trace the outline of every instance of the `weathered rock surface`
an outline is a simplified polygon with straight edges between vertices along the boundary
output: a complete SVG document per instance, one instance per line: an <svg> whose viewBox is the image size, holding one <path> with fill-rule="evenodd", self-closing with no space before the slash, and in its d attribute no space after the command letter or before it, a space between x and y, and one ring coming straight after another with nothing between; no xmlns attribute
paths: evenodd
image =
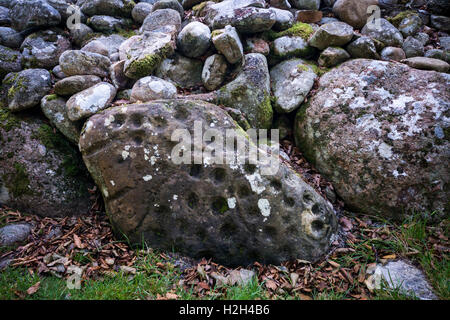
<svg viewBox="0 0 450 320"><path fill-rule="evenodd" d="M80 75L95 75L101 77L106 77L108 73L111 62L109 58L104 56L100 54L89 52L77 50L68 50L63 53L60 57L59 62L61 69L67 76Z"/></svg>
<svg viewBox="0 0 450 320"><path fill-rule="evenodd" d="M404 51L407 58L415 57L424 55L424 47L422 43L418 40L410 36L404 41L404 42L402 46L403 51Z"/></svg>
<svg viewBox="0 0 450 320"><path fill-rule="evenodd" d="M203 67L202 74L202 78L203 84L207 90L214 90L220 87L223 82L225 78L228 65L226 60L223 55L218 54L214 54L206 59Z"/></svg>
<svg viewBox="0 0 450 320"><path fill-rule="evenodd" d="M44 69L28 69L15 73L9 73L2 82L2 96L7 106L11 111L15 112L31 108L39 104L42 97L50 91L51 87L51 77L49 72Z"/></svg>
<svg viewBox="0 0 450 320"><path fill-rule="evenodd" d="M164 59L169 56L174 52L175 43L173 34L158 32L146 32L142 35L134 36L125 41L120 47L119 51L121 60L126 59L124 66L124 72L127 77L134 79L138 79L145 76L151 75Z"/></svg>
<svg viewBox="0 0 450 320"><path fill-rule="evenodd" d="M5 227L0 228L0 247L6 246L9 247L19 244L25 241L31 233L31 227L29 224L21 223L19 224L12 224L4 226Z"/></svg>
<svg viewBox="0 0 450 320"><path fill-rule="evenodd" d="M15 48L19 48L24 39L22 35L20 33L13 29L8 27L0 27L0 45L1 45L15 49Z"/></svg>
<svg viewBox="0 0 450 320"><path fill-rule="evenodd" d="M145 19L140 29L140 32L143 33L147 31L155 31L165 26L172 26L178 31L181 26L181 19L180 14L176 11L172 9L162 9L151 12Z"/></svg>
<svg viewBox="0 0 450 320"><path fill-rule="evenodd" d="M381 282L383 281L387 283L388 289L397 290L402 294L418 298L422 300L436 300L438 299L434 293L423 272L406 261L400 260L396 261L390 261L385 265L379 264L374 268L366 272L374 274L367 279L370 281L368 285L373 287L375 289L382 289Z"/></svg>
<svg viewBox="0 0 450 320"><path fill-rule="evenodd" d="M341 48L337 47L329 47L323 51L320 55L318 61L319 65L321 66L328 67L332 67L337 65L351 58L348 52Z"/></svg>
<svg viewBox="0 0 450 320"><path fill-rule="evenodd" d="M274 104L275 110L280 113L287 113L291 112L300 106L311 89L317 76L311 67L306 64L302 59L290 59L282 62L271 69L270 74L270 78L272 91L276 100Z"/></svg>
<svg viewBox="0 0 450 320"><path fill-rule="evenodd" d="M80 7L83 13L90 16L99 15L120 16L127 17L131 17L131 12L134 6L134 2L130 0L89 0L87 1L83 1Z"/></svg>
<svg viewBox="0 0 450 320"><path fill-rule="evenodd" d="M56 95L47 95L42 98L41 103L41 109L52 125L56 127L66 138L76 145L78 145L79 138L80 132L80 126L74 122L69 119L66 104L66 99L63 98Z"/></svg>
<svg viewBox="0 0 450 320"><path fill-rule="evenodd" d="M450 69L450 64L444 61L438 59L423 57L414 57L406 59L400 61L406 64L413 68L427 70L434 70L440 72L448 72Z"/></svg>
<svg viewBox="0 0 450 320"><path fill-rule="evenodd" d="M211 42L211 33L209 28L204 24L200 22L195 21L186 25L181 31L178 35L177 40L177 49L187 57L195 58L203 55L207 51L210 46Z"/></svg>
<svg viewBox="0 0 450 320"><path fill-rule="evenodd" d="M131 102L139 101L144 102L152 100L163 99L170 99L175 98L177 94L177 90L175 86L171 83L162 79L152 76L139 79L134 85L131 92Z"/></svg>
<svg viewBox="0 0 450 320"><path fill-rule="evenodd" d="M309 45L317 48L321 50L331 46L342 46L348 43L352 39L353 35L353 28L349 25L343 22L333 22L322 25L315 32L312 37L308 40Z"/></svg>
<svg viewBox="0 0 450 320"><path fill-rule="evenodd" d="M206 12L205 17L205 22L209 25L212 30L221 29L228 25L235 27L239 32L246 33L255 33L270 30L276 21L276 16L275 12L269 9L265 9L265 1L259 0L247 0L243 1L229 0L228 0L217 3L209 2L203 10Z"/></svg>
<svg viewBox="0 0 450 320"><path fill-rule="evenodd" d="M86 213L91 206L90 195L87 189L93 186L76 147L62 137L58 132L54 133L52 128L45 123L42 119L24 114L12 114L4 109L0 109L1 114L0 121L0 136L4 138L0 142L0 202L12 208L31 214L37 214L43 216L71 216Z"/></svg>
<svg viewBox="0 0 450 320"><path fill-rule="evenodd" d="M10 9L10 15L12 22L12 27L16 30L21 31L28 28L39 27L43 27L54 26L59 24L61 20L61 16L58 11L48 4L48 2L44 0L18 0L16 5Z"/></svg>
<svg viewBox="0 0 450 320"><path fill-rule="evenodd" d="M75 121L88 117L106 108L112 101L117 93L117 89L112 85L106 82L101 82L95 85L72 96L66 103L68 115L70 120Z"/></svg>
<svg viewBox="0 0 450 320"><path fill-rule="evenodd" d="M271 176L263 176L257 171L264 166L213 164L206 160L204 165L176 164L172 161L172 151L176 143L170 139L174 129L185 129L193 134L194 121L198 121L203 130L211 128L211 122L221 135L228 129L239 129L230 116L217 106L203 102L180 100L160 100L150 104L128 105L108 109L90 118L80 138L80 146L87 166L103 194L108 214L116 229L125 234L134 243L141 243L142 239L151 247L177 251L195 258L213 257L215 261L229 265L240 265L260 261L264 263L278 263L290 259L297 258L314 261L327 252L331 235L336 231L336 220L331 205L325 201L290 168L279 162L278 172ZM248 147L245 133L241 131Z"/></svg>
<svg viewBox="0 0 450 320"><path fill-rule="evenodd" d="M184 11L183 7L178 0L158 0L158 1L154 3L152 11L154 11L164 9L172 9L178 12L181 18L182 17L184 16Z"/></svg>
<svg viewBox="0 0 450 320"><path fill-rule="evenodd" d="M79 75L67 77L57 82L54 87L54 90L56 94L64 96L70 96L74 94L89 88L100 82L101 82L101 78L97 76L91 75Z"/></svg>
<svg viewBox="0 0 450 320"><path fill-rule="evenodd" d="M133 20L140 24L142 24L146 17L152 12L153 6L152 4L144 2L138 2L134 7L132 11L132 16Z"/></svg>
<svg viewBox="0 0 450 320"><path fill-rule="evenodd" d="M346 51L354 58L380 59L380 57L377 52L374 42L369 37L363 36L357 39L346 46Z"/></svg>
<svg viewBox="0 0 450 320"><path fill-rule="evenodd" d="M174 54L173 56L162 61L162 62L154 74L158 77L171 82L178 86L184 88L188 88L198 86L202 84L202 79L201 77L203 65L202 61L185 57L179 54Z"/></svg>
<svg viewBox="0 0 450 320"><path fill-rule="evenodd" d="M97 31L106 33L109 32L120 31L118 30L129 28L131 24L131 20L127 19L111 17L112 16L99 15L90 17L87 21L87 24L92 28Z"/></svg>
<svg viewBox="0 0 450 320"><path fill-rule="evenodd" d="M375 26L371 23L366 24L361 31L362 34L372 38L380 42L385 47L389 46L396 47L401 47L403 42L403 37L399 30L384 18L381 18L378 20L380 25L379 28L375 25Z"/></svg>
<svg viewBox="0 0 450 320"><path fill-rule="evenodd" d="M63 35L61 30L55 29L49 29L32 34L25 39L22 44L20 49L21 49L24 60L24 66L30 68L41 68L50 69L59 64L59 58L64 51L71 49L71 42Z"/></svg>
<svg viewBox="0 0 450 320"><path fill-rule="evenodd" d="M273 112L270 100L270 79L267 61L264 55L256 53L246 54L244 65L238 76L231 82L227 84L217 91L218 99L219 103L232 108L238 109L246 115L250 125L254 128L270 128L272 122Z"/></svg>
<svg viewBox="0 0 450 320"><path fill-rule="evenodd" d="M323 175L327 177L348 206L359 212L400 219L412 212L429 213L436 211L435 217L441 217L448 213L448 206L449 191L447 186L450 179L448 166L450 154L448 137L449 85L450 77L446 74L412 69L402 64L371 60L358 59L346 62L321 77L317 93L297 113L295 128L296 141L303 153Z"/></svg>
<svg viewBox="0 0 450 320"><path fill-rule="evenodd" d="M381 52L381 59L386 61L389 60L400 61L406 58L406 55L403 49L395 47L385 47Z"/></svg>
<svg viewBox="0 0 450 320"><path fill-rule="evenodd" d="M213 34L212 41L218 52L224 55L228 62L232 64L236 63L242 60L243 56L243 47L241 41L237 32L235 28L227 25L224 29L215 30Z"/></svg>
<svg viewBox="0 0 450 320"><path fill-rule="evenodd" d="M273 43L273 54L278 58L302 57L306 58L311 56L314 52L314 48L310 47L306 41L302 37L292 36L284 36L276 39Z"/></svg>

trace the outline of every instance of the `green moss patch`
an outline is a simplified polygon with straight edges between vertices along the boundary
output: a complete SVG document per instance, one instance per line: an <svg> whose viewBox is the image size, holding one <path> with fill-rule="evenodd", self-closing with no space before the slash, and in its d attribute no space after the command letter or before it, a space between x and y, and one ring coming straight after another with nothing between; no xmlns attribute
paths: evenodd
<svg viewBox="0 0 450 320"><path fill-rule="evenodd" d="M39 140L46 148L56 150L60 152L65 156L60 167L57 171L58 174L65 173L65 175L73 177L84 174L83 164L78 154L70 142L66 140L64 136L58 132L55 132L53 128L44 123L32 137L33 138Z"/></svg>
<svg viewBox="0 0 450 320"><path fill-rule="evenodd" d="M281 37L286 36L294 36L303 38L306 42L313 33L314 31L310 24L299 22L297 23L296 23L290 28L280 32L276 32L272 30L268 31L266 34L270 40L274 40Z"/></svg>
<svg viewBox="0 0 450 320"><path fill-rule="evenodd" d="M395 16L393 17L388 17L387 20L396 27L398 28L402 20L412 15L416 15L418 14L414 11L410 10L406 11L401 12Z"/></svg>
<svg viewBox="0 0 450 320"><path fill-rule="evenodd" d="M4 129L7 132L16 127L20 127L20 119L18 118L7 109L4 106L3 108L0 104L0 128Z"/></svg>

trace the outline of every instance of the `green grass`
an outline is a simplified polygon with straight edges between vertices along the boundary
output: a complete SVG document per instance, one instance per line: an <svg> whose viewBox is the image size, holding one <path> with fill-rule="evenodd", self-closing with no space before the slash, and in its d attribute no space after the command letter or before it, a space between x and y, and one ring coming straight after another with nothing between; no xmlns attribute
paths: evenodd
<svg viewBox="0 0 450 320"><path fill-rule="evenodd" d="M257 279L253 278L249 283L243 286L228 286L226 292L225 300L254 300L267 299L265 292L261 284L259 284Z"/></svg>

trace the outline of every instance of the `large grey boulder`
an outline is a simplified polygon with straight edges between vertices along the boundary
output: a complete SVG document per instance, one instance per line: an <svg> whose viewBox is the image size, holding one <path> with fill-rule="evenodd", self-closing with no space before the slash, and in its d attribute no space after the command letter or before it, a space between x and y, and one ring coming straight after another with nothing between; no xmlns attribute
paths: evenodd
<svg viewBox="0 0 450 320"><path fill-rule="evenodd" d="M20 48L22 52L24 60L24 65L29 68L41 68L50 69L59 64L59 58L64 51L71 49L71 42L63 35L61 30L57 29L50 29L48 30L40 31L29 36L24 40Z"/></svg>
<svg viewBox="0 0 450 320"><path fill-rule="evenodd" d="M92 205L88 189L94 187L86 170L76 147L67 140L58 132L47 124L44 120L35 116L32 117L20 114L12 114L4 109L0 109L1 114L0 121L0 135L3 139L0 144L0 153L5 156L0 157L0 202L9 207L31 214L36 214L42 216L72 216L87 213Z"/></svg>
<svg viewBox="0 0 450 320"><path fill-rule="evenodd" d="M218 30L214 30L212 37L212 41L215 47L219 53L223 54L229 63L233 64L238 62L242 60L243 56L243 47L239 36L234 27L228 25L223 29Z"/></svg>
<svg viewBox="0 0 450 320"><path fill-rule="evenodd" d="M430 58L426 57L411 57L413 58L409 58L402 60L401 61L401 62L406 64L413 68L425 70L434 70L440 72L448 72L450 69L450 64L446 62L439 59Z"/></svg>
<svg viewBox="0 0 450 320"><path fill-rule="evenodd" d="M287 113L291 112L299 107L313 86L317 76L314 72L312 67L306 64L304 60L298 59L291 59L280 63L271 69L270 74L271 87L275 98L275 102L273 106L278 113Z"/></svg>
<svg viewBox="0 0 450 320"><path fill-rule="evenodd" d="M130 0L90 0L86 1L83 1L80 7L82 12L88 16L101 15L128 17L131 17L131 13L134 6L134 2Z"/></svg>
<svg viewBox="0 0 450 320"><path fill-rule="evenodd" d="M264 55L255 53L245 55L244 65L236 78L217 91L218 99L219 103L231 108L237 109L245 114L250 124L254 128L270 128L272 122L273 112L270 100L270 79L267 61Z"/></svg>
<svg viewBox="0 0 450 320"><path fill-rule="evenodd" d="M208 57L205 61L202 71L202 78L203 84L207 90L214 90L220 87L225 79L227 69L228 65L226 60L223 55L215 54Z"/></svg>
<svg viewBox="0 0 450 320"><path fill-rule="evenodd" d="M255 33L270 30L276 21L276 15L274 11L269 9L265 9L265 1L259 0L228 0L217 3L211 2L207 2L205 8L201 10L205 14L204 20L212 30L221 29L228 25L235 27L239 32L246 33Z"/></svg>
<svg viewBox="0 0 450 320"><path fill-rule="evenodd" d="M23 42L24 38L21 34L21 33L9 27L0 27L0 45L1 45L15 49L20 47L21 43Z"/></svg>
<svg viewBox="0 0 450 320"><path fill-rule="evenodd" d="M351 58L348 52L341 48L337 47L329 47L323 51L320 55L318 60L318 64L321 66L329 68L337 65Z"/></svg>
<svg viewBox="0 0 450 320"><path fill-rule="evenodd" d="M411 36L408 36L403 43L402 48L407 58L420 56L424 56L424 46L422 42Z"/></svg>
<svg viewBox="0 0 450 320"><path fill-rule="evenodd" d="M146 31L155 31L165 26L173 26L177 31L180 30L181 24L181 19L180 15L176 10L170 9L161 9L152 12L145 18L139 32L143 33Z"/></svg>
<svg viewBox="0 0 450 320"><path fill-rule="evenodd" d="M41 101L41 109L44 114L53 126L57 128L66 138L76 145L78 145L79 138L80 132L80 127L77 123L72 121L69 119L66 104L66 99L57 95L53 94L54 95L48 95L43 97Z"/></svg>
<svg viewBox="0 0 450 320"><path fill-rule="evenodd" d="M444 217L447 209L449 193L447 186L450 179L448 165L450 150L447 132L449 127L447 116L449 105L449 75L441 73L416 70L402 64L372 60L358 59L346 62L322 76L319 81L317 93L298 111L295 126L296 141L302 152L333 185L348 207L362 213L377 215L399 220L413 213L427 214L435 211L435 217Z"/></svg>
<svg viewBox="0 0 450 320"><path fill-rule="evenodd" d="M362 36L357 39L346 46L346 51L354 58L380 59L380 57L378 53L377 52L376 47L373 41L373 40L368 37L364 36Z"/></svg>
<svg viewBox="0 0 450 320"><path fill-rule="evenodd" d="M153 6L152 4L144 2L138 2L134 7L132 11L132 16L133 20L140 24L142 24L146 17L152 12Z"/></svg>
<svg viewBox="0 0 450 320"><path fill-rule="evenodd" d="M308 44L321 50L325 49L331 46L342 46L350 42L353 36L353 28L349 25L343 22L332 22L324 24L317 29L309 40Z"/></svg>
<svg viewBox="0 0 450 320"><path fill-rule="evenodd" d="M401 47L403 43L403 37L399 30L384 18L378 19L379 27L371 23L366 24L361 31L362 34L374 39L378 41L385 47L389 46L396 47Z"/></svg>
<svg viewBox="0 0 450 320"><path fill-rule="evenodd" d="M233 119L218 106L198 101L174 100L162 100L147 104L128 105L111 108L91 117L87 123L80 139L80 146L84 160L95 181L102 192L108 214L118 234L125 234L132 243L145 243L154 248L176 251L195 258L208 257L227 265L241 265L259 261L263 263L277 263L296 258L315 261L327 252L332 235L336 232L336 220L331 205L322 198L291 169L276 157L271 158L280 166L273 175L261 175L264 164L213 164L207 156L202 164L178 164L172 160L177 151L172 151L176 143L170 139L175 129L184 130L192 135L194 125L205 130L213 126L218 134L225 134L227 128L238 130L248 151L249 141L245 132L234 124ZM208 149L206 141L197 146ZM232 147L227 152L235 152Z"/></svg>
<svg viewBox="0 0 450 320"><path fill-rule="evenodd" d="M89 52L77 50L68 50L61 55L59 59L59 64L61 68L62 72L68 76L79 75L95 75L100 77L104 77L108 76L108 73L111 62L109 58L104 56L100 54Z"/></svg>
<svg viewBox="0 0 450 320"><path fill-rule="evenodd" d="M184 15L184 11L183 7L180 3L179 0L158 0L158 1L154 3L152 11L154 11L164 9L172 9L177 11L180 15L180 17L183 17Z"/></svg>
<svg viewBox="0 0 450 320"><path fill-rule="evenodd" d="M310 57L314 53L315 49L308 45L307 41L305 41L302 37L294 36L284 36L278 38L274 40L273 45L273 54L278 58L301 57L305 58Z"/></svg>
<svg viewBox="0 0 450 320"><path fill-rule="evenodd" d="M194 58L202 56L207 51L210 46L211 42L211 32L209 28L204 24L200 22L195 21L186 25L177 36L177 49L187 57Z"/></svg>
<svg viewBox="0 0 450 320"><path fill-rule="evenodd" d="M61 21L61 16L58 11L48 4L47 0L18 0L15 6L11 8L10 12L10 16L12 21L12 27L16 30L20 31L26 29L36 27L46 27L58 25Z"/></svg>
<svg viewBox="0 0 450 320"><path fill-rule="evenodd" d="M68 100L66 104L67 108L68 116L71 121L76 121L81 119L86 118L108 107L114 98L118 90L112 85L106 82L100 82L93 86L74 95Z"/></svg>
<svg viewBox="0 0 450 320"><path fill-rule="evenodd" d="M372 266L367 269L367 274L371 275L365 282L374 289L383 290L394 290L404 295L420 299L421 300L437 300L438 298L434 293L432 288L423 272L409 262L404 260L398 260L394 261L390 261L384 265L380 263L373 267ZM383 282L388 285L383 288L382 283Z"/></svg>
<svg viewBox="0 0 450 320"><path fill-rule="evenodd" d="M24 223L19 223L15 224L10 224L0 228L0 248L5 246L6 247L10 247L21 243L27 240L27 239L31 233L32 228L31 225Z"/></svg>
<svg viewBox="0 0 450 320"><path fill-rule="evenodd" d="M174 35L169 33L155 32L146 32L141 35L134 36L122 43L119 49L120 58L121 60L126 59L124 66L124 72L127 77L134 79L138 79L145 76L151 75L164 59L169 56L174 52L175 44Z"/></svg>
<svg viewBox="0 0 450 320"><path fill-rule="evenodd" d="M55 83L54 91L57 95L66 96L70 96L74 94L89 88L100 82L101 82L101 78L97 76L93 75L78 75L66 77Z"/></svg>
<svg viewBox="0 0 450 320"><path fill-rule="evenodd" d="M417 33L422 25L422 20L418 14L413 14L404 18L401 22L398 29L402 34L404 37L413 36Z"/></svg>
<svg viewBox="0 0 450 320"><path fill-rule="evenodd" d="M175 54L172 56L162 61L162 62L154 74L158 77L168 81L182 88L189 88L199 86L202 84L202 80L201 76L203 67L202 61L185 57L179 54Z"/></svg>
<svg viewBox="0 0 450 320"><path fill-rule="evenodd" d="M105 15L96 15L91 17L87 20L87 24L92 28L97 31L101 32L110 33L112 32L130 28L132 23L131 19L117 18Z"/></svg>
<svg viewBox="0 0 450 320"><path fill-rule="evenodd" d="M130 101L134 102L138 101L145 102L152 100L165 99L170 99L175 98L177 94L177 90L175 86L171 83L162 79L153 76L149 76L140 79L135 83L132 89Z"/></svg>
<svg viewBox="0 0 450 320"><path fill-rule="evenodd" d="M295 20L293 14L288 10L284 10L276 8L270 8L275 14L275 19L276 21L274 25L273 24L273 29L280 31L283 30L290 28L293 24Z"/></svg>
<svg viewBox="0 0 450 320"><path fill-rule="evenodd" d="M396 61L400 61L406 58L406 55L403 49L395 47L385 47L381 52L381 59L386 61L391 60Z"/></svg>
<svg viewBox="0 0 450 320"><path fill-rule="evenodd" d="M20 72L14 73L9 73L2 82L2 97L9 109L14 112L31 108L39 104L42 97L50 91L51 87L51 77L49 72L44 69L27 69Z"/></svg>

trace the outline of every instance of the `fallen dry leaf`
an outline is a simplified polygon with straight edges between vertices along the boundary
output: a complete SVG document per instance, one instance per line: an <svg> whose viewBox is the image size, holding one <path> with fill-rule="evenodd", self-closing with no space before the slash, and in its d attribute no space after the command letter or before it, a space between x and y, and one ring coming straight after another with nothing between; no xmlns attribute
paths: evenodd
<svg viewBox="0 0 450 320"><path fill-rule="evenodd" d="M28 295L32 295L38 291L40 286L40 282L35 283L34 285L27 289L27 293Z"/></svg>

